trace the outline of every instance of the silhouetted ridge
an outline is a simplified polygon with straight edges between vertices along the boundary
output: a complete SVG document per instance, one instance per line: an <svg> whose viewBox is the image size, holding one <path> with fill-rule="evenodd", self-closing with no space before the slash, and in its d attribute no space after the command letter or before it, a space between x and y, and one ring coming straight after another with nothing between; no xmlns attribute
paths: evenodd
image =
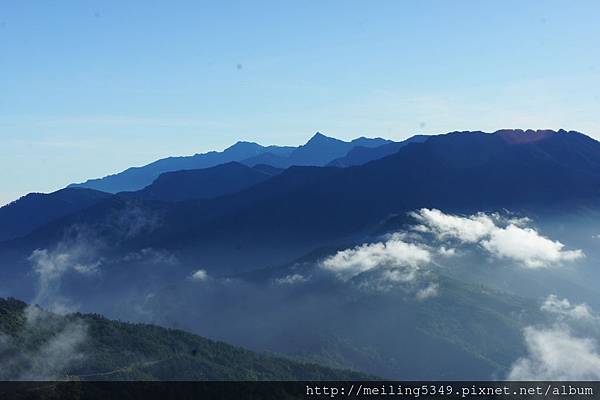
<svg viewBox="0 0 600 400"><path fill-rule="evenodd" d="M365 164L367 162L382 158L397 152L401 148L410 143L424 142L430 136L422 135L416 135L401 142L394 142L381 139L383 144L378 146L368 147L360 145L352 149L343 157L336 159L329 163L330 166L345 167ZM354 140L353 143L363 143L362 138Z"/></svg>
<svg viewBox="0 0 600 400"><path fill-rule="evenodd" d="M270 178L275 174L274 170L267 172L263 169L257 168L252 168L237 162L231 162L208 168L196 170L185 170L161 174L158 179L150 185L138 192L122 193L126 195L151 200L174 201L181 201L195 199L205 199L212 198L227 194L234 193Z"/></svg>
<svg viewBox="0 0 600 400"><path fill-rule="evenodd" d="M537 213L597 206L600 195L600 143L580 133L559 131L553 134L545 134L542 140L513 144L505 140L506 133L458 132L429 137L425 142L407 144L392 155L357 166L347 168L293 167L271 178L234 193L211 200L203 200L170 207L162 213L162 224L149 235L137 238L135 246L164 246L181 253L182 258L218 269L222 274L229 269L248 269L280 263L315 249L368 233L391 215L404 215L409 211L423 207L432 207L455 212L473 212L502 209L521 210ZM60 225L35 233L36 243L55 240L64 227ZM102 220L109 211L97 209L96 214L84 213L91 220Z"/></svg>
<svg viewBox="0 0 600 400"><path fill-rule="evenodd" d="M110 196L110 194L90 189L66 188L49 194L37 193L31 193L11 203L0 208L0 241L15 238L29 233L33 230L49 222L92 205Z"/></svg>
<svg viewBox="0 0 600 400"><path fill-rule="evenodd" d="M240 162L249 166L260 164L266 164L278 168L286 168L292 165L307 165L324 166L336 158L341 157L356 146L373 147L387 142L383 139L374 139L360 138L351 142L346 142L317 133L304 145L299 147L281 146L263 146L253 142L240 141L220 152L213 151L191 156L165 158L141 167L133 167L119 173L98 179L91 179L83 183L70 185L70 187L85 187L103 191L109 193L128 192L140 190L149 185L163 173L182 170L204 169L229 162Z"/></svg>

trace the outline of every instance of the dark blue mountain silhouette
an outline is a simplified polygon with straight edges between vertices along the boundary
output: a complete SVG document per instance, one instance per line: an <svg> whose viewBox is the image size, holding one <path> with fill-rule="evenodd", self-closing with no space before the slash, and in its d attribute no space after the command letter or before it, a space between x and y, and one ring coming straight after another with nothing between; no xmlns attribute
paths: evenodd
<svg viewBox="0 0 600 400"><path fill-rule="evenodd" d="M183 230L160 236L160 243L171 243L174 248L190 250L186 243L195 244L190 254L195 256L200 252L210 266L241 265L247 268L279 262L306 253L316 246L345 241L369 232L389 217L422 207L434 207L451 211L472 212L505 208L522 210L527 209L537 213L547 210L562 212L584 205L597 207L600 191L600 143L579 133L562 131L555 133L510 131L491 134L476 132L460 132L434 137L425 142L407 145L394 155L361 166L342 169L305 168L295 167L271 179L234 195L172 211L171 230L177 225Z"/></svg>
<svg viewBox="0 0 600 400"><path fill-rule="evenodd" d="M207 153L181 157L171 157L159 160L142 167L132 167L120 173L102 178L89 180L84 183L71 185L71 187L82 187L95 189L110 193L139 190L149 185L161 174L165 172L206 168L233 161L239 161L267 152L276 155L287 155L294 149L293 147L265 146L250 142L239 142L221 152L212 151Z"/></svg>
<svg viewBox="0 0 600 400"><path fill-rule="evenodd" d="M175 171L162 174L150 185L139 191L121 194L149 200L176 201L181 201L195 199L206 199L237 192L270 178L282 171L270 166L260 165L253 168L237 162L232 162L204 169Z"/></svg>
<svg viewBox="0 0 600 400"><path fill-rule="evenodd" d="M389 218L422 207L433 207L454 212L473 212L505 208L521 210L564 212L581 207L598 207L600 194L600 143L580 133L561 131L500 131L493 134L478 132L458 132L432 137L423 143L412 143L401 148L396 154L360 166L345 168L293 167L272 178L234 194L217 198L170 205L139 202L116 197L35 232L19 244L29 249L56 241L67 226L76 223L102 226L102 231L117 238L121 231L110 228L111 218L134 207L161 215L161 224L150 232L132 239L126 238L119 243L124 248L165 247L176 252L180 257L222 272L279 264L322 246L349 242L368 234Z"/></svg>
<svg viewBox="0 0 600 400"><path fill-rule="evenodd" d="M149 185L164 172L184 170L201 169L235 161L251 166L259 164L265 164L280 168L286 168L292 165L313 165L320 166L325 165L334 159L341 157L356 146L371 147L377 146L390 142L381 138L374 139L360 138L351 142L347 142L327 137L317 132L305 145L297 147L279 146L264 146L250 142L239 142L221 152L216 151L184 157L171 157L159 160L141 167L132 167L120 173L97 179L92 179L80 184L73 184L69 187L84 187L111 193L137 191Z"/></svg>
<svg viewBox="0 0 600 400"><path fill-rule="evenodd" d="M325 165L334 159L342 156L346 154L355 147L359 146L366 147L375 147L391 142L380 138L372 139L361 137L350 142L346 142L325 136L319 133L317 133L304 145L294 150L289 157L290 161L290 165L296 165L300 166L305 165L320 166Z"/></svg>
<svg viewBox="0 0 600 400"><path fill-rule="evenodd" d="M89 189L83 189L67 188L49 194L35 193L31 193L11 203L0 208L0 241L10 239L24 235L41 226L51 221L80 210L107 198L111 194Z"/></svg>
<svg viewBox="0 0 600 400"><path fill-rule="evenodd" d="M282 168L286 168L290 166L322 166L326 165L336 158L343 156L356 147L364 147L368 148L381 146L393 142L379 138L369 138L361 137L348 142L326 136L318 132L304 145L300 146L292 151L289 155L280 155L267 152L243 161L246 165L266 164Z"/></svg>
<svg viewBox="0 0 600 400"><path fill-rule="evenodd" d="M71 243L79 244L76 226L94 234L91 250L101 249L103 277L85 285L77 285L78 281L62 281L73 296L95 305L129 300L138 289L146 302L158 287L164 294L155 298L156 310L164 312L164 321L197 321L204 326L216 326L210 336L234 335L249 340L250 347L269 344L269 351L291 351L301 355L318 354L388 376L421 379L440 373L441 378L472 376L482 379L505 370L523 353L521 323L532 324L539 305L458 281L450 282L440 275L440 295L428 302L418 303L400 291L391 291L388 296L371 295L358 286L356 291L337 284L300 287L284 291L272 280L297 272L296 262L283 269L290 261L314 251L313 263L319 262L318 248L347 248L349 244L361 243L384 226L402 226L407 212L422 207L435 207L447 212L464 213L499 210L524 211L527 216L556 218L575 213L581 218L589 218L600 210L600 143L578 132L503 130L493 134L480 132L456 132L432 137L423 143L409 143L390 156L349 168L293 166L243 190L215 198L180 202L166 202L116 195L42 226L27 236L0 245L0 279L11 291L27 293L32 264L26 260L34 249L57 249L63 256ZM234 282L221 276L273 266L257 290L244 291L245 285L232 287L236 297L228 298L214 288L222 281L224 287ZM200 288L190 280L190 272L199 268L208 271L209 280ZM433 349L414 367L401 360L418 359L422 349ZM462 372L452 375L445 374L459 359ZM159 262L149 261L140 257L154 249ZM161 257L162 251L178 260L172 264ZM317 274L319 268L307 268L301 271ZM357 319L365 323L356 328ZM531 270L530 279L538 279ZM375 349L365 354L361 349Z"/></svg>
<svg viewBox="0 0 600 400"><path fill-rule="evenodd" d="M376 147L368 146L358 146L352 149L343 157L331 161L328 165L331 166L344 167L361 165L371 161L385 157L395 153L399 151L399 149L410 143L417 143L424 142L430 136L424 135L416 135L400 142L390 142Z"/></svg>

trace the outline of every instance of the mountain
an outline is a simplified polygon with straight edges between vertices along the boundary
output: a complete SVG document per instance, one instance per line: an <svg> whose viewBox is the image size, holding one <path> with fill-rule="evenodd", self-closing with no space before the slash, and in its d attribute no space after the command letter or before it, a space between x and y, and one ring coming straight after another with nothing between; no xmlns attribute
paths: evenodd
<svg viewBox="0 0 600 400"><path fill-rule="evenodd" d="M332 160L346 154L354 148L358 146L367 147L375 147L391 142L380 138L370 139L362 137L354 140L350 142L346 142L325 136L317 132L306 144L295 149L289 156L289 161L290 165L304 166L302 165L322 166L327 164Z"/></svg>
<svg viewBox="0 0 600 400"><path fill-rule="evenodd" d="M282 171L270 166L259 165L253 168L237 162L231 162L204 169L185 170L163 173L150 185L139 191L135 192L122 193L122 195L128 195L142 199L168 201L181 201L193 199L206 199L237 192L268 179Z"/></svg>
<svg viewBox="0 0 600 400"><path fill-rule="evenodd" d="M59 218L90 206L110 196L110 194L90 189L81 189L67 188L49 194L35 193L31 193L11 203L0 208L0 241L11 239L22 236L43 225Z"/></svg>
<svg viewBox="0 0 600 400"><path fill-rule="evenodd" d="M206 153L182 157L171 157L159 160L142 167L132 167L120 173L102 178L89 180L80 184L74 184L69 187L81 187L99 190L110 193L126 192L139 190L149 185L164 172L183 170L201 169L215 166L220 164L247 159L263 153L268 153L276 155L288 155L294 148L290 147L270 146L265 147L251 142L238 142L221 152L213 151Z"/></svg>
<svg viewBox="0 0 600 400"><path fill-rule="evenodd" d="M374 160L382 158L395 153L401 148L410 143L420 143L426 141L429 136L425 135L416 135L400 142L391 142L375 147L357 146L352 149L343 157L334 160L329 163L328 166L345 167L359 165L361 165Z"/></svg>
<svg viewBox="0 0 600 400"><path fill-rule="evenodd" d="M507 208L513 210L528 210L534 213L574 210L578 207L597 207L600 190L600 143L580 133L560 131L531 142L516 143L510 135L539 136L536 132L516 131L509 135L505 133L459 132L432 137L423 143L411 143L392 155L360 166L340 169L295 167L270 180L215 202L204 202L171 212L170 232L165 236L157 235L155 240L183 251L193 257L201 253L204 261L216 268L234 265L249 268L280 263L308 252L315 247L339 242L367 234L389 217L423 207L435 208L455 212L474 212Z"/></svg>
<svg viewBox="0 0 600 400"><path fill-rule="evenodd" d="M577 249L570 241L579 236L589 245L581 262L589 277L597 276L596 241L600 191L600 143L578 132L504 130L493 133L457 132L431 137L423 143L409 143L387 157L347 168L295 166L237 192L215 198L173 203L116 195L48 224L21 238L0 244L0 291L50 305L68 298L88 311L100 311L114 318L147 322L184 329L258 351L284 352L294 357L398 379L453 379L502 377L527 350L522 329L539 323L540 299L522 299L514 295L542 297L559 290L584 297L576 301L597 305L596 278L583 283L573 278L577 268L524 268L502 258L476 253L486 246L472 242L473 253L460 249L445 261L434 246L424 242L436 261L418 271L420 279L406 279L393 269L366 270L344 281L322 269L322 260L346 248L362 257L363 244L383 240L379 235L392 233L416 222L407 213L423 207L434 208L457 215L472 215L481 212L503 212L532 218L537 225L552 225L567 238L565 249ZM545 242L550 248L563 247L551 233ZM296 259L327 248L303 265ZM435 293L428 299L419 298L420 291L430 288ZM262 278L245 278L263 267ZM579 221L587 221L586 229L579 230ZM580 218L575 225L568 219ZM417 234L411 229L407 238Z"/></svg>
<svg viewBox="0 0 600 400"><path fill-rule="evenodd" d="M326 165L335 159L343 156L353 149L358 147L369 148L381 146L385 144L391 143L391 141L379 138L369 138L361 137L348 142L329 137L318 132L304 145L300 146L292 151L289 155L278 155L267 152L243 161L246 165L267 164L282 168L286 168L292 166L322 166Z"/></svg>
<svg viewBox="0 0 600 400"><path fill-rule="evenodd" d="M281 146L264 146L250 142L239 142L221 152L214 151L206 153L183 157L171 157L159 160L141 167L133 167L119 173L98 179L92 179L83 183L70 185L70 187L80 187L98 190L109 193L128 192L140 190L149 185L163 173L182 170L202 169L230 162L240 162L249 166L264 164L279 168L286 168L293 165L325 165L334 159L341 157L356 146L371 147L379 146L390 141L379 138L375 139L361 138L348 142L327 137L317 132L305 145L297 147Z"/></svg>
<svg viewBox="0 0 600 400"><path fill-rule="evenodd" d="M600 143L580 133L563 131L542 133L531 131L501 131L493 134L480 132L457 132L432 137L423 143L410 143L392 155L363 165L346 168L293 167L272 178L236 193L215 199L199 200L175 206L170 206L111 199L54 224L50 224L16 243L0 245L0 251L17 247L31 250L57 242L71 224L102 226L101 231L116 237L123 237L123 228L116 222L115 215L123 214L130 215L132 210L145 210L161 221L147 234L121 240L122 251L131 247L161 247L177 253L182 259L201 264L221 273L279 264L307 253L315 248L346 241L369 234L388 219L422 207L436 208L450 212L473 212L503 209L528 210L534 213L574 210L578 207L594 207L600 194Z"/></svg>
<svg viewBox="0 0 600 400"><path fill-rule="evenodd" d="M521 328L541 320L535 301L510 295L479 285L468 285L430 271L425 279L434 281L439 292L433 297L424 301L414 298L415 291L427 284L419 279L405 284L381 281L376 273L366 272L345 283L323 284L323 271L319 272L318 259L313 261L295 262L286 267L273 268L268 271L253 271L244 277L264 284L271 283L271 292L287 285L287 290L271 308L255 300L244 305L251 310L263 310L263 314L275 319L274 327L265 332L264 327L241 324L239 336L247 338L248 344L259 349L268 348L281 351L326 365L350 367L390 379L412 380L433 379L489 379L493 376L505 376L511 364L524 353ZM235 316L226 311L224 316L214 317L216 327ZM285 309L293 311L294 322L276 316ZM305 281L289 282L290 277L304 277ZM209 315L203 306L199 306L198 314Z"/></svg>
<svg viewBox="0 0 600 400"><path fill-rule="evenodd" d="M145 324L135 324L113 321L96 314L71 314L62 316L44 311L35 306L30 307L16 299L0 299L0 379L50 380L59 379L106 380L333 380L366 379L370 376L350 371L331 369L314 364L298 362L276 356L257 354L241 348L210 340L179 330L167 329Z"/></svg>

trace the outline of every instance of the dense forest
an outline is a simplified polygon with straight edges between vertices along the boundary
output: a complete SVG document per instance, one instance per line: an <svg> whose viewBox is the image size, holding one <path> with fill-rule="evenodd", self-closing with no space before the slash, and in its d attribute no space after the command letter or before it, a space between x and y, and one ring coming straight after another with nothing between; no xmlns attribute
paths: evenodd
<svg viewBox="0 0 600 400"><path fill-rule="evenodd" d="M183 331L163 328L145 324L135 324L113 321L96 314L71 314L63 316L44 311L36 306L30 306L16 299L0 299L0 357L3 361L0 367L0 379L13 379L36 380L40 379L103 380L310 380L364 379L368 376L349 371L326 368L315 364L298 362L275 356L258 354L241 348L203 338Z"/></svg>

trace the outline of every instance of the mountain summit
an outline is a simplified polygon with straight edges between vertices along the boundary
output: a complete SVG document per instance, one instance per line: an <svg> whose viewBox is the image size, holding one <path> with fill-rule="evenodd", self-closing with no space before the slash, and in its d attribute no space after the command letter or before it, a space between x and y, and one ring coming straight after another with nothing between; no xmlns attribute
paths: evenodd
<svg viewBox="0 0 600 400"><path fill-rule="evenodd" d="M252 167L259 164L264 164L279 168L286 168L293 165L302 165L323 166L337 158L345 156L355 146L376 147L390 142L380 138L374 139L361 138L348 142L329 137L317 132L307 143L299 147L283 146L263 146L254 142L240 141L220 152L215 151L189 156L164 158L140 167L133 167L119 173L102 178L89 180L83 183L69 185L72 187L77 187L93 189L109 193L137 191L151 184L163 173L184 170L203 169L231 162L239 162Z"/></svg>

